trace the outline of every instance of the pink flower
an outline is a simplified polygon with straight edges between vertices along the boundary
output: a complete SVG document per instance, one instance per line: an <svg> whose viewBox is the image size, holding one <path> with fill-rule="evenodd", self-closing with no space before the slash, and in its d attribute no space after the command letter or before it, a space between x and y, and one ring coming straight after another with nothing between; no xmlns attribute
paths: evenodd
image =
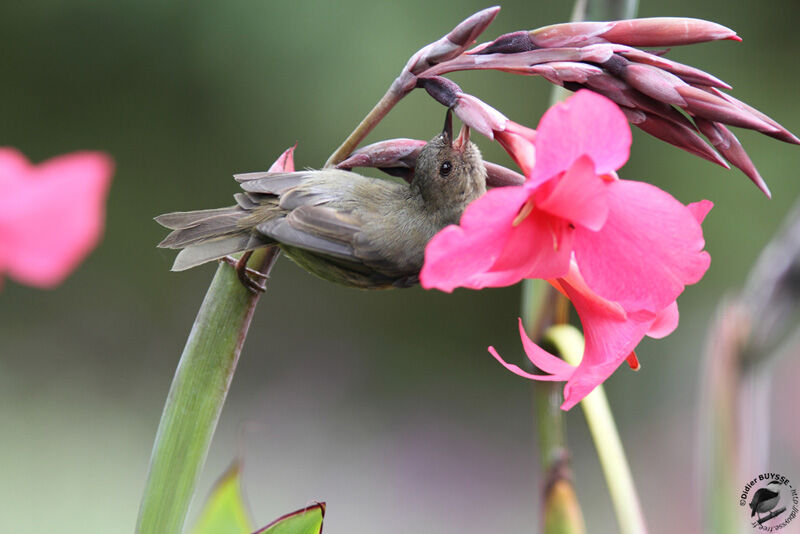
<svg viewBox="0 0 800 534"><path fill-rule="evenodd" d="M570 407L611 374L648 332L661 338L677 326L677 298L687 284L698 282L710 264L699 222L712 206L708 201L687 207L651 184L617 179L615 172L628 158L632 134L621 110L607 98L581 90L575 96L549 110L542 119L530 147L524 147L524 138L517 136L510 147L516 159L536 157L526 170L527 182L521 186L494 189L467 207L459 225L446 227L430 241L420 279L423 287L451 291L456 287L477 288L507 286L528 277L552 280L572 301L583 323L586 345L583 362L576 369L541 350L523 336L526 353L533 362L551 375L530 375L513 366L506 367L532 379L567 380L565 407Z"/></svg>
<svg viewBox="0 0 800 534"><path fill-rule="evenodd" d="M48 288L56 286L76 267L97 243L102 233L105 200L113 171L113 162L106 154L95 152L78 152L56 157L37 165L31 164L23 154L12 148L0 148L0 276L5 272L19 282L37 287Z"/></svg>
<svg viewBox="0 0 800 534"><path fill-rule="evenodd" d="M535 151L534 144L537 132L513 121L506 117L496 109L471 95L461 92L458 86L449 81L442 78L428 79L429 85L436 85L437 80L443 80L452 93L450 105L458 117L467 125L491 139L496 139L511 156L526 175L533 171L535 159Z"/></svg>
<svg viewBox="0 0 800 534"><path fill-rule="evenodd" d="M271 166L268 170L268 172L292 172L295 170L294 161L294 152L298 144L295 145L285 150Z"/></svg>
<svg viewBox="0 0 800 534"><path fill-rule="evenodd" d="M528 175L532 172L535 162L535 151L534 144L536 136L536 130L531 129L507 119L505 127L502 131L494 131L494 137L512 157L525 174Z"/></svg>

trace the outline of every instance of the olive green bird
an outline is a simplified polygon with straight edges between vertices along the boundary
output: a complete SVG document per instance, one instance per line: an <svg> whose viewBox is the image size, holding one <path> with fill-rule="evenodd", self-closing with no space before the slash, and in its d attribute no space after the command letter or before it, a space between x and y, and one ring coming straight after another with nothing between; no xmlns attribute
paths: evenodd
<svg viewBox="0 0 800 534"><path fill-rule="evenodd" d="M289 258L309 272L326 280L352 287L370 289L411 286L417 283L427 243L440 230L450 224L457 224L466 206L486 192L486 171L479 150L469 139L469 128L465 125L453 140L451 115L448 111L444 131L425 145L419 155L411 183L365 177L349 171L331 169L278 173L261 172L235 175L243 191L234 195L237 205L226 208L164 214L154 220L173 231L157 246L164 248L181 249L171 270L180 271L236 253L277 244Z"/></svg>

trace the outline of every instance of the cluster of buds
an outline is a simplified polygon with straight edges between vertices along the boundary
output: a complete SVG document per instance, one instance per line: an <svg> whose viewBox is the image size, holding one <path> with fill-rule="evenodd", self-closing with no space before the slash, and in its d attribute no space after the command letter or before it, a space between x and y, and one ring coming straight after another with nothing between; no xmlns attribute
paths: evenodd
<svg viewBox="0 0 800 534"><path fill-rule="evenodd" d="M688 18L651 18L604 22L585 22L558 24L530 31L513 32L467 50L472 41L492 22L500 8L494 7L479 12L466 19L443 38L422 48L409 61L394 84L396 90L406 93L417 87L425 88L437 100L454 109L461 119L480 132L505 144L502 132L518 127L498 112L494 115L486 112L486 105L463 92L440 75L455 71L492 69L517 74L542 76L550 82L574 91L584 88L606 96L619 105L629 122L655 137L727 168L730 164L740 169L769 197L769 190L737 138L727 127L734 126L754 130L786 142L800 144L800 139L769 117L724 92L732 87L705 71L661 57L668 47L719 40L741 40L733 30L712 22ZM634 47L657 47L663 50L646 51ZM515 133L504 137L513 142Z"/></svg>

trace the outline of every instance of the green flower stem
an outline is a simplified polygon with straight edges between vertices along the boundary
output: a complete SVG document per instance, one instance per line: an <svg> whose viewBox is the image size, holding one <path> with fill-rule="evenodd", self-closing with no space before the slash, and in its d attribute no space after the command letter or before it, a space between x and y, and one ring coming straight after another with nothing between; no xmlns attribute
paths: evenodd
<svg viewBox="0 0 800 534"><path fill-rule="evenodd" d="M149 473L139 513L137 532L141 534L179 534L182 530L199 475L205 462L209 448L238 360L259 295L252 293L244 287L231 266L221 262L199 311L180 359L165 405L153 447ZM279 253L275 247L256 251L250 259L250 264L267 275Z"/></svg>
<svg viewBox="0 0 800 534"><path fill-rule="evenodd" d="M560 408L562 401L562 384L554 382L536 382L532 386L536 429L541 467L545 476L544 493L542 501L543 531L547 534L584 534L586 530L582 512L572 483L565 429L564 413ZM523 284L522 319L527 333L532 340L543 341L545 331L554 324L566 321L566 300L551 286L543 280L525 280Z"/></svg>
<svg viewBox="0 0 800 534"><path fill-rule="evenodd" d="M607 484L620 528L621 534L643 534L647 532L639 500L618 432L602 385L595 388L581 403L598 455ZM579 331L570 325L557 325L550 328L545 336L545 340L550 342L567 362L575 366L579 364L583 355L584 343L583 337Z"/></svg>
<svg viewBox="0 0 800 534"><path fill-rule="evenodd" d="M541 466L546 479L543 502L544 530L547 534L585 532L585 526L569 473L569 453L566 443L564 414L560 407L563 401L561 384L556 382L535 382L532 387L536 430ZM536 342L543 342L545 330L553 325L567 322L569 304L563 296L544 280L523 280L521 313L524 326L529 337ZM588 0L577 0L573 7L571 18L573 22L584 20ZM551 93L551 106L567 98L572 93L561 86L554 86ZM574 513L560 513L570 508Z"/></svg>
<svg viewBox="0 0 800 534"><path fill-rule="evenodd" d="M561 391L561 384L553 382L535 382L533 386L533 397L541 466L548 479L550 473L568 460L563 411L559 408L562 402ZM546 330L552 325L559 321L558 313L560 294L551 286L542 280L524 280L523 285L522 314L523 325L529 337L536 341L541 341Z"/></svg>

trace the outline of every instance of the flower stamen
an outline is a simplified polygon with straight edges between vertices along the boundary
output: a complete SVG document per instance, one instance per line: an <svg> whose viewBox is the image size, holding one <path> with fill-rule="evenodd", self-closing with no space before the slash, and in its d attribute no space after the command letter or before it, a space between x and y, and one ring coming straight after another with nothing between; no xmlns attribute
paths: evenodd
<svg viewBox="0 0 800 534"><path fill-rule="evenodd" d="M512 226L515 227L522 223L534 209L534 202L532 198L523 205L518 214L512 222Z"/></svg>
<svg viewBox="0 0 800 534"><path fill-rule="evenodd" d="M637 371L641 369L641 365L635 353L633 351L626 357L626 361L632 370Z"/></svg>

